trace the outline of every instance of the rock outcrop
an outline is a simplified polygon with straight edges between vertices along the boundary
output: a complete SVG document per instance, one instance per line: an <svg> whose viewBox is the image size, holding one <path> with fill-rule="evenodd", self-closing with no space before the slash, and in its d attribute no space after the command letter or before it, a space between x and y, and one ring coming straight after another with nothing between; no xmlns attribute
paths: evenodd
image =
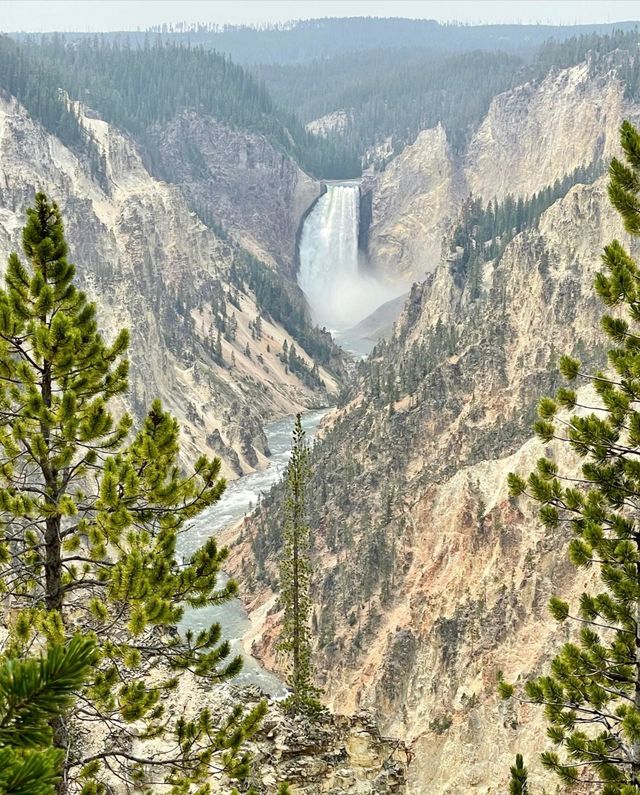
<svg viewBox="0 0 640 795"><path fill-rule="evenodd" d="M291 795L405 795L411 751L402 741L382 735L370 712L362 709L353 715L323 713L312 719L284 711L280 701L267 699L267 712L257 732L243 744L243 750L250 754L250 773L240 788L243 793L250 785L258 795L275 795L281 783L288 783ZM197 682L190 672L181 672L176 690L164 696L163 708L171 715L179 714L187 720L195 718L199 711L206 708L215 724L222 724L239 704L246 714L265 699L259 688L252 686L238 687L228 683L213 685L209 682ZM167 749L164 739L137 739L135 725L126 732L113 729L108 732L103 723L84 735L83 751L87 754L117 748L141 758L163 759ZM233 786L221 765L207 782L213 792L229 792ZM126 795L130 790L107 770L105 774L113 795ZM152 770L156 780L169 771L159 767Z"/></svg>
<svg viewBox="0 0 640 795"><path fill-rule="evenodd" d="M336 133L340 135L346 134L350 126L353 122L353 111L349 110L337 110L311 121L306 124L307 131L322 137L327 137L331 134Z"/></svg>
<svg viewBox="0 0 640 795"><path fill-rule="evenodd" d="M455 211L457 196L454 187L454 161L442 125L434 129L421 132L414 144L409 146L396 158L392 160L373 187L371 227L369 237L369 250L372 267L388 277L406 281L411 279L424 278L424 272L433 270L439 259L443 235Z"/></svg>
<svg viewBox="0 0 640 795"><path fill-rule="evenodd" d="M320 183L312 179L299 168L290 157L278 150L262 136L242 130L235 130L211 118L192 112L184 112L167 124L157 128L152 136L158 155L157 168L164 178L180 185L186 196L205 218L210 218L222 225L249 251L293 275L296 236L304 213L321 192Z"/></svg>
<svg viewBox="0 0 640 795"><path fill-rule="evenodd" d="M382 736L370 713L363 710L352 716L336 714L326 715L314 721L289 716L272 704L267 718L254 746L256 751L256 784L263 787L285 781L289 783L292 795L340 795L344 793L356 795L401 795L406 791L407 769L411 753L402 741Z"/></svg>
<svg viewBox="0 0 640 795"><path fill-rule="evenodd" d="M486 116L473 137L465 154L463 166L468 189L475 195L482 195L487 201L494 197L503 198L509 193L516 196L528 196L597 158L609 159L618 146L620 123L630 110L625 104L623 83L611 72L604 74L592 74L589 63L585 62L564 70L553 69L540 83L529 83L494 98Z"/></svg>

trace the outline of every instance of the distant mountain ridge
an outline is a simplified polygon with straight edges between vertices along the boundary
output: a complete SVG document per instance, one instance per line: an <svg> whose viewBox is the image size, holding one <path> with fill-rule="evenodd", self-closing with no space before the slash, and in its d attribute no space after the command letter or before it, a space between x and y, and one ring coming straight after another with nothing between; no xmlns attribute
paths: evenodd
<svg viewBox="0 0 640 795"><path fill-rule="evenodd" d="M477 49L496 50L527 55L549 38L560 40L589 33L605 34L616 29L630 30L637 26L637 21L586 24L571 26L502 24L484 25L445 24L436 21L393 17L345 17L293 21L282 25L258 27L242 26L186 25L182 23L158 26L147 31L123 31L98 35L126 39L134 45L152 42L156 38L169 42L203 46L225 53L239 64L273 63L286 64L303 63L318 58L330 58L349 53L389 47L426 47L437 52L459 52ZM65 33L73 41L94 38L96 33Z"/></svg>

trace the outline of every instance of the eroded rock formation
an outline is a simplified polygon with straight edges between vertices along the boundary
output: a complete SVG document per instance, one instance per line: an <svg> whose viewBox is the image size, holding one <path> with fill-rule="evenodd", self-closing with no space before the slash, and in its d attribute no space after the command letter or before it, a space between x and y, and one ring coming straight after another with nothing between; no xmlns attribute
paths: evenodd
<svg viewBox="0 0 640 795"><path fill-rule="evenodd" d="M599 160L609 160L617 145L619 126L623 118L638 118L638 110L624 99L624 86L613 72L593 75L588 62L563 70L554 69L540 82L532 82L495 97L486 116L463 151L453 152L442 127L423 131L373 182L373 210L369 241L369 250L373 267L387 277L404 281L423 280L425 272L433 271L440 259L442 241L463 200L471 193L487 202L511 194L516 197L530 196L578 168Z"/></svg>
<svg viewBox="0 0 640 795"><path fill-rule="evenodd" d="M498 673L519 682L539 672L566 637L546 612L547 599L556 592L575 601L585 582L566 560L566 535L543 530L530 504L509 499L506 480L509 470L527 474L546 450L530 435L537 400L561 384L556 364L561 353L574 354L590 367L604 365L604 339L598 328L601 306L592 287L603 246L616 236L637 255L638 243L628 239L606 196L606 176L592 184L576 184L532 225L513 238L498 257L482 263L475 290L458 270L456 257L445 258L410 295L391 340L374 351L350 397L328 421L315 453L310 514L315 540L316 661L329 704L346 710L371 709L385 731L405 739L415 756L409 771L410 794L503 793L515 751L526 752L533 779L554 786L541 772L537 754L546 744L543 711L500 703L496 689ZM634 116L635 109L622 106L620 85L612 78L592 84L578 67L548 80L525 93L528 102L519 104L519 92L495 99L488 121L475 138L478 160L465 176L504 194L509 170L514 172L514 191L531 192L601 153L610 154L621 114ZM383 224L380 204L371 237L374 254L384 246L430 270L428 245L420 255L416 240L434 239L439 215L431 209L446 197L449 165L438 154L448 147L442 131L427 131L383 174L381 187L409 185L407 196L378 187L377 201L392 209ZM554 116L554 103L574 105L574 117L588 120L582 149L568 146L566 160L557 168L538 163L536 146L522 146L499 179L480 161L480 139L489 140L488 130L507 123L531 137L536 126L527 113L543 113L558 158L567 133L564 109ZM254 648L274 668L280 663L272 648L278 632L278 608L268 588L259 587L251 603L257 625L253 635ZM279 506L277 495L248 526L277 545ZM430 172L423 194L419 167L410 165L420 149ZM380 232L384 226L408 242L400 253ZM560 465L571 472L575 462L563 447L556 450ZM603 93L610 99L605 116L591 116ZM242 573L242 554L237 551L236 567ZM522 115L518 125L509 107Z"/></svg>

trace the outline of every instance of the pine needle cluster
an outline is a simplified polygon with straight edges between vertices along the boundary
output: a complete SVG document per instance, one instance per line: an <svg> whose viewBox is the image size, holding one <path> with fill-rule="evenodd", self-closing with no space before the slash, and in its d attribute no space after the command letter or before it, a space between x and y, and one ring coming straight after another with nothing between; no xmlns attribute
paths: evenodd
<svg viewBox="0 0 640 795"><path fill-rule="evenodd" d="M63 765L64 751L53 746L52 723L73 705L75 693L84 685L97 661L97 652L93 641L76 634L66 646L52 645L44 656L25 660L7 659L0 667L0 791L5 795L54 795L60 782L59 772Z"/></svg>

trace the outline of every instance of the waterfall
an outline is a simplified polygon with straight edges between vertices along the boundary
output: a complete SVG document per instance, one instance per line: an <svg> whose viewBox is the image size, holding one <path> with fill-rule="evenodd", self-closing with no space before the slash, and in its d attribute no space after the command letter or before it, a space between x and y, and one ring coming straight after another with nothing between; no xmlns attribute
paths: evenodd
<svg viewBox="0 0 640 795"><path fill-rule="evenodd" d="M298 282L307 299L315 322L332 330L343 330L355 325L391 297L390 290L360 269L358 244L359 202L359 185L351 183L328 185L326 193L320 198L305 221L300 242L300 264Z"/></svg>

